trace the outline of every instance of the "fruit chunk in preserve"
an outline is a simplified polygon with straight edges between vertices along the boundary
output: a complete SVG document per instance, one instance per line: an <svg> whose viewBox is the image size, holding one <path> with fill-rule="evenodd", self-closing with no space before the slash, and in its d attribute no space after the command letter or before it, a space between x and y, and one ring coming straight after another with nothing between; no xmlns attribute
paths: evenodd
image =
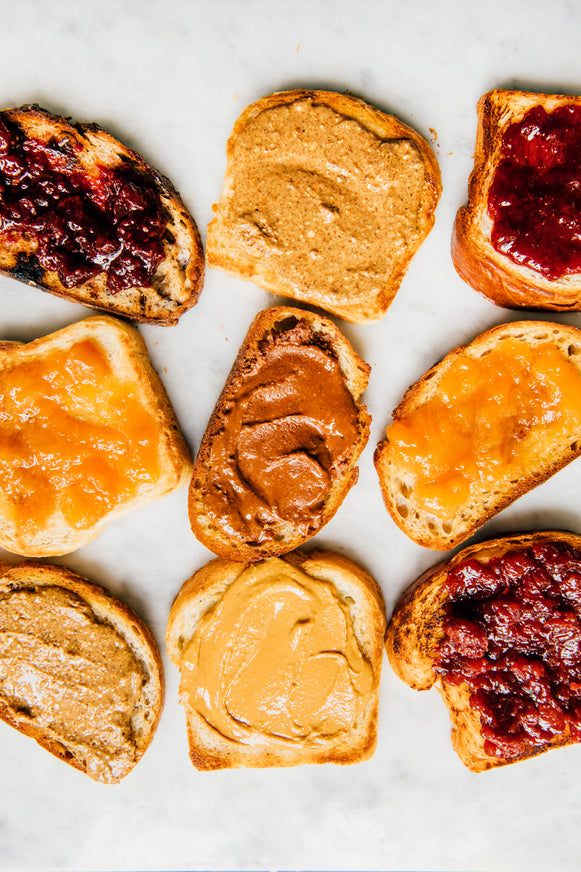
<svg viewBox="0 0 581 872"><path fill-rule="evenodd" d="M521 121L511 124L504 133L499 162L488 194L488 210L493 222L491 241L496 250L512 259L516 263L537 271L550 280L558 280L564 276L581 272L581 107L576 105L561 105L549 113L541 106L535 106L527 112Z"/></svg>
<svg viewBox="0 0 581 872"><path fill-rule="evenodd" d="M564 735L581 742L581 552L562 542L539 541L522 550L511 550L483 564L474 558L465 559L449 572L445 581L449 599L445 606L444 636L437 648L434 664L435 670L448 685L466 684L470 692L470 706L479 712L485 753L506 762L542 749L556 737Z"/></svg>

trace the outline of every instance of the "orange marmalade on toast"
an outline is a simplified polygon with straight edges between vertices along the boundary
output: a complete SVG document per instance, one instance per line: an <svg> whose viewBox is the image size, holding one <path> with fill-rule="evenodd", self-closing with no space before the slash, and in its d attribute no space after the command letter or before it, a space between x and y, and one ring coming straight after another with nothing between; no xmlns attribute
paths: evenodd
<svg viewBox="0 0 581 872"><path fill-rule="evenodd" d="M505 484L515 483L546 460L546 454L553 444L581 431L581 373L552 343L544 342L532 346L522 339L506 337L477 357L462 354L446 370L435 393L425 402L395 420L387 429L391 462L397 468L401 479L414 495L414 503L421 509L443 519L447 518L468 501L491 489L501 490Z"/></svg>
<svg viewBox="0 0 581 872"><path fill-rule="evenodd" d="M92 526L118 505L137 496L142 485L154 482L159 474L159 437L156 416L141 398L133 380L118 374L105 350L93 338L84 338L65 348L51 348L40 356L24 357L0 371L0 467L3 509L19 529L34 529L52 523L80 529Z"/></svg>

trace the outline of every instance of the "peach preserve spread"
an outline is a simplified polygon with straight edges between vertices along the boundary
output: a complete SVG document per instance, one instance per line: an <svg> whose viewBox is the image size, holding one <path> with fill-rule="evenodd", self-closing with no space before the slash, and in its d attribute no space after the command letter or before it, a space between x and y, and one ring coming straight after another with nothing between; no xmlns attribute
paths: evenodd
<svg viewBox="0 0 581 872"><path fill-rule="evenodd" d="M143 403L131 379L120 376L108 354L95 339L85 338L66 348L52 348L42 355L29 358L25 355L0 371L0 469L3 510L19 530L34 532L38 526L84 528L92 526L118 505L135 497L143 486L155 481L159 475L158 432L155 416Z"/></svg>
<svg viewBox="0 0 581 872"><path fill-rule="evenodd" d="M5 113L0 113L0 233L25 235L35 241L34 257L44 270L55 271L65 288L72 288L107 270L107 288L111 294L128 287L149 285L164 254L163 237L166 223L160 198L154 182L129 162L120 162L117 167L97 167L88 172L78 160L79 145L65 137L44 142L31 138Z"/></svg>
<svg viewBox="0 0 581 872"><path fill-rule="evenodd" d="M190 641L182 654L180 696L181 702L223 736L233 741L269 748L295 742L316 746L351 728L367 703L373 682L372 667L360 651L348 609L331 583L315 579L283 561L274 559L244 569L216 603L203 614Z"/></svg>
<svg viewBox="0 0 581 872"><path fill-rule="evenodd" d="M462 354L447 368L431 398L394 421L387 429L391 457L413 494L418 507L442 519L448 518L461 506L480 497L492 489L502 491L503 486L517 481L537 465L532 459L554 441L558 441L581 429L581 376L575 366L552 344L542 342L533 346L520 338L503 338L478 357Z"/></svg>
<svg viewBox="0 0 581 872"><path fill-rule="evenodd" d="M522 550L512 550L482 563L473 557L460 562L446 577L449 600L445 606L444 635L435 655L435 669L448 685L466 684L470 694L470 706L479 713L485 753L508 762L525 753L530 753L564 734L581 741L581 553L564 542L539 541Z"/></svg>
<svg viewBox="0 0 581 872"><path fill-rule="evenodd" d="M488 210L493 222L491 240L494 247L517 263L537 271L550 280L581 272L581 105L563 105L548 113L539 105L528 111L520 122L511 124L504 133L498 165L488 194Z"/></svg>
<svg viewBox="0 0 581 872"><path fill-rule="evenodd" d="M308 323L293 317L282 321L261 340L258 354L228 387L217 429L213 433L204 498L206 512L215 524L232 536L252 544L268 541L285 521L303 536L311 535L320 525L326 498L334 482L350 461L359 438L359 415L336 358L326 343L325 338L314 333Z"/></svg>

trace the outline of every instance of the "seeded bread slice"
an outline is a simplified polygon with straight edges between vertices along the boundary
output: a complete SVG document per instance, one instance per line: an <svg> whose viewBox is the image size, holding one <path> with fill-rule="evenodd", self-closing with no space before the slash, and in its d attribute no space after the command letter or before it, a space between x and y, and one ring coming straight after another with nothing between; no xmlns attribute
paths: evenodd
<svg viewBox="0 0 581 872"><path fill-rule="evenodd" d="M265 735L258 729L256 738L249 742L235 741L223 735L184 700L189 748L192 763L199 771L241 767L277 767L330 762L344 764L360 762L372 756L376 748L378 700L385 632L385 608L379 585L361 566L335 552L316 550L309 554L297 551L280 558L272 558L259 566L269 573L273 581L291 565L315 580L331 585L341 602L348 607L351 626L362 655L371 667L373 680L371 689L360 715L349 729L314 741L303 739L294 741ZM212 612L230 586L253 565L218 558L205 565L182 586L171 608L166 633L167 653L179 670L182 665L182 654L195 635L200 621Z"/></svg>
<svg viewBox="0 0 581 872"><path fill-rule="evenodd" d="M133 709L127 712L129 722L121 728L121 711L107 723L98 723L90 709L82 716L86 692L82 675L84 664L94 664L96 673L111 669L98 650L82 650L81 637L68 627L60 640L55 637L54 616L47 615L45 626L40 619L32 629L25 613L21 614L22 633L15 632L0 622L0 718L23 734L32 738L52 754L97 781L110 784L117 783L127 775L139 761L151 743L163 708L164 680L161 658L155 639L146 624L127 606L102 587L61 566L27 562L14 566L0 564L0 606L13 594L55 589L62 593L65 607L79 614L79 628L85 618L97 626L112 628L117 636L119 647L127 646L138 664L141 676ZM51 664L70 658L70 666L52 673L50 664L41 681L27 681L27 668L34 678L34 647L36 643L52 651ZM74 716L53 693L60 686L74 710ZM71 677L72 687L63 685L67 671ZM74 667L78 660L80 672L77 679ZM125 735L117 739L120 729Z"/></svg>
<svg viewBox="0 0 581 872"><path fill-rule="evenodd" d="M448 708L451 721L453 746L464 765L476 773L532 757L550 749L574 743L568 728L543 745L532 747L517 757L508 760L488 754L485 749L480 714L472 707L470 692L465 682L456 686L447 682L434 669L434 656L438 646L444 637L443 621L444 607L450 598L444 582L448 573L466 559L471 558L485 565L492 559L513 550L523 550L538 542L554 542L566 544L578 550L581 548L581 536L561 531L541 531L532 533L513 535L471 545L459 552L453 557L430 568L411 585L401 596L390 619L386 636L386 650L390 664L397 676L412 688L419 691L435 687L441 694Z"/></svg>
<svg viewBox="0 0 581 872"><path fill-rule="evenodd" d="M457 272L470 285L497 305L513 309L520 308L561 311L575 310L581 308L581 274L572 274L553 280L526 265L516 263L493 246L491 239L493 222L488 212L488 198L490 187L500 160L503 136L509 126L520 121L529 110L537 106L542 107L549 113L558 107L572 105L581 106L581 97L566 95L553 95L497 89L483 95L477 105L478 124L473 168L468 185L468 204L458 210L452 235L452 257Z"/></svg>
<svg viewBox="0 0 581 872"><path fill-rule="evenodd" d="M166 223L162 241L164 255L148 285L126 287L111 293L107 286L108 269L73 287L66 287L55 269L42 266L36 255L38 244L34 235L3 227L0 220L0 272L69 300L137 321L165 325L175 324L182 314L196 303L202 287L204 270L204 259L201 240L196 224L170 181L145 162L141 156L124 145L97 124L80 123L51 113L35 105L3 110L0 116L15 131L52 149L67 169L98 184L101 170L130 166L137 175L153 185L160 198L162 212Z"/></svg>
<svg viewBox="0 0 581 872"><path fill-rule="evenodd" d="M581 433L571 429L556 443L538 435L542 432L538 424L532 423L525 443L531 460L526 473L516 480L507 482L501 487L492 468L486 483L482 483L451 517L439 517L418 506L414 497L414 481L399 467L392 455L389 439L379 443L374 458L385 504L396 524L412 539L420 545L442 551L450 549L463 542L487 521L518 498L546 480L581 454ZM573 327L546 322L531 321L510 323L493 328L481 334L469 344L456 348L412 385L393 414L394 421L402 421L417 408L439 396L441 381L452 365L461 360L483 358L501 340L511 338L520 339L532 347L549 343L562 354L564 359L581 372L581 331Z"/></svg>
<svg viewBox="0 0 581 872"><path fill-rule="evenodd" d="M433 226L441 185L439 166L430 146L415 130L358 98L346 94L314 90L295 90L267 95L248 107L237 120L227 144L227 165L222 191L209 226L206 245L208 265L254 283L270 292L314 305L355 324L383 318L397 291L412 258ZM268 130L269 118L281 109L290 115L280 128ZM356 154L354 140L361 129L374 137ZM314 113L327 112L331 120L325 132ZM392 211L384 226L377 224L377 216L383 208ZM252 182L242 163L252 154ZM240 206L241 188L250 184L251 189ZM259 128L262 151L252 140ZM364 198L375 191L376 201L371 205ZM301 117L290 118L295 107L301 108ZM337 146L338 154L330 157L330 149Z"/></svg>

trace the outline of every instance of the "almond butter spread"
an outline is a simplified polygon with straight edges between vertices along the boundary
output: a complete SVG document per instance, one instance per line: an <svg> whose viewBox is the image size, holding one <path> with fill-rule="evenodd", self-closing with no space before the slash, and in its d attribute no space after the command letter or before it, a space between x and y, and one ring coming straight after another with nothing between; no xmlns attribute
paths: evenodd
<svg viewBox="0 0 581 872"><path fill-rule="evenodd" d="M124 640L112 626L99 621L88 604L71 591L57 587L26 588L0 593L0 699L11 709L38 727L55 743L59 743L84 760L91 777L104 782L114 781L127 771L128 761L133 765L136 747L133 740L131 718L139 699L144 678L140 664Z"/></svg>
<svg viewBox="0 0 581 872"><path fill-rule="evenodd" d="M261 342L257 355L228 387L217 426L211 434L211 449L206 461L208 469L203 499L206 513L211 521L234 537L249 543L262 543L275 537L285 523L302 536L311 536L322 523L322 513L329 490L350 461L359 436L358 410L347 388L337 360L325 343L325 338L314 333L306 322L290 318L278 325Z"/></svg>
<svg viewBox="0 0 581 872"><path fill-rule="evenodd" d="M278 284L284 283L293 297L303 298L303 291L322 294L335 301L362 299L375 294L386 284L405 256L411 237L415 236L424 181L424 164L414 144L408 139L384 140L360 123L309 97L264 110L247 123L234 140L232 188L225 225L232 228L227 247L241 250L259 265L260 273Z"/></svg>
<svg viewBox="0 0 581 872"><path fill-rule="evenodd" d="M552 344L544 343L534 346L516 338L505 338L480 357L462 355L447 370L438 384L438 394L386 428L392 460L412 489L417 505L439 517L446 518L464 503L493 487L500 490L511 482L517 482L539 463L533 458L541 456L543 463L551 445L569 438L574 441L581 429L581 376L577 368Z"/></svg>
<svg viewBox="0 0 581 872"><path fill-rule="evenodd" d="M182 704L201 717L221 735L233 741L270 747L290 743L318 745L351 729L366 705L373 686L372 668L360 650L352 628L348 607L331 583L312 578L284 561L275 558L244 570L226 590L219 601L204 613L182 655L180 697Z"/></svg>

